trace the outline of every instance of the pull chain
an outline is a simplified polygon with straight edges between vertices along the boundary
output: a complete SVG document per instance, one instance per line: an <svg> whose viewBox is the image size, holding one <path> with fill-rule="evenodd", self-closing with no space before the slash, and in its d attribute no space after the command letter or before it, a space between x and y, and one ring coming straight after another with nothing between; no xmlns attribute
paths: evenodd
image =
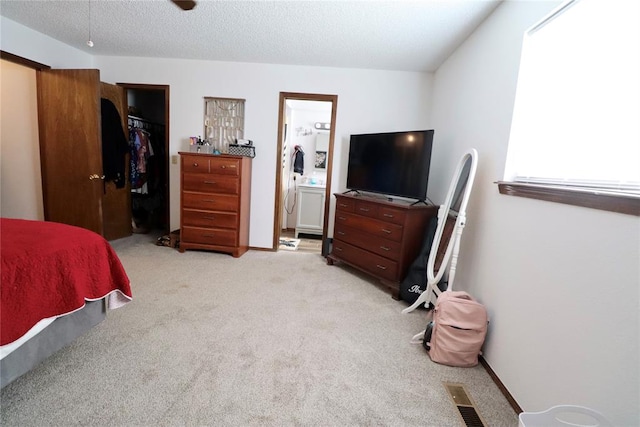
<svg viewBox="0 0 640 427"><path fill-rule="evenodd" d="M87 43L86 41L87 46L92 47L94 46L91 35L91 0L88 0L89 20L88 18L89 33L89 37Z"/></svg>

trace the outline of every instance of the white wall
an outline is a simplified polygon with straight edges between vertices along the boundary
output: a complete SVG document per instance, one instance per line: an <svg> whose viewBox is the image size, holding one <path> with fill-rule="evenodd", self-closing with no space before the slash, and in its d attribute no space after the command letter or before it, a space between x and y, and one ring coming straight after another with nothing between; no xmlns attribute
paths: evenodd
<svg viewBox="0 0 640 427"><path fill-rule="evenodd" d="M479 153L479 166L468 210L468 221L464 232L455 287L470 292L488 307L491 321L484 356L523 410L538 411L557 404L578 404L598 409L618 426L640 426L639 402L640 272L640 221L638 217L499 194L495 182L503 177L523 32L555 7L559 2L518 2L506 1L481 26L440 68L435 75L432 118L438 140L434 147L429 195L437 203L442 202L456 162L467 147L475 147Z"/></svg>
<svg viewBox="0 0 640 427"><path fill-rule="evenodd" d="M83 52L78 49L60 42L50 37L37 32L4 17L0 16L0 46L1 50L47 65L53 68L93 68L93 57L89 54Z"/></svg>
<svg viewBox="0 0 640 427"><path fill-rule="evenodd" d="M346 161L350 133L402 130L429 127L428 100L431 96L432 75L425 73L381 71L207 61L117 57L95 57L95 65L100 69L102 80L111 83L119 82L153 84L165 84L170 86L170 156L188 148L188 137L203 132L204 96L246 98L245 127L245 138L253 140L256 147L256 157L253 161L250 246L271 249L273 240L275 179L279 163L276 159L279 92L296 92L338 95L334 168L332 192L343 191L346 179ZM179 166L172 164L170 170L170 202L171 230L179 227Z"/></svg>

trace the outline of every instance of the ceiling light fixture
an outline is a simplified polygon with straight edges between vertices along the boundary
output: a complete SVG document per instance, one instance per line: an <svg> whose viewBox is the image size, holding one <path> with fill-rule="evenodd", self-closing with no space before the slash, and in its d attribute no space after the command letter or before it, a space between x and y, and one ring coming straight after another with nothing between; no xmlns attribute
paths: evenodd
<svg viewBox="0 0 640 427"><path fill-rule="evenodd" d="M87 43L86 41L87 47L88 45L91 49L94 45L91 35L91 0L88 0L88 6L89 16L88 21L89 35Z"/></svg>

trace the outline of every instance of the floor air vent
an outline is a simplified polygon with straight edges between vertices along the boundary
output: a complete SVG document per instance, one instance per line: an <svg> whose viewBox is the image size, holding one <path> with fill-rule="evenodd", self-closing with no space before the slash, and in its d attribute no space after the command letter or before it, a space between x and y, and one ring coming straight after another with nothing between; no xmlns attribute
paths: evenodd
<svg viewBox="0 0 640 427"><path fill-rule="evenodd" d="M470 427L484 427L485 425L473 401L467 392L463 384L453 383L443 383L454 405L458 410L461 418L465 426Z"/></svg>

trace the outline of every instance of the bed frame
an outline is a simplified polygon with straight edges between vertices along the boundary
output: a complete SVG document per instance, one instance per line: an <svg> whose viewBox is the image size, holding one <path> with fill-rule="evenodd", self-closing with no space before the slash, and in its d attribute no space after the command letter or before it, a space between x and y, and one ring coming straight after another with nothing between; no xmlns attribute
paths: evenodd
<svg viewBox="0 0 640 427"><path fill-rule="evenodd" d="M104 298L96 301L87 301L82 309L65 316L58 318L47 327L8 355L0 360L0 388L3 388L19 377L32 369L51 355L69 344L105 319L107 308L107 300Z"/></svg>

